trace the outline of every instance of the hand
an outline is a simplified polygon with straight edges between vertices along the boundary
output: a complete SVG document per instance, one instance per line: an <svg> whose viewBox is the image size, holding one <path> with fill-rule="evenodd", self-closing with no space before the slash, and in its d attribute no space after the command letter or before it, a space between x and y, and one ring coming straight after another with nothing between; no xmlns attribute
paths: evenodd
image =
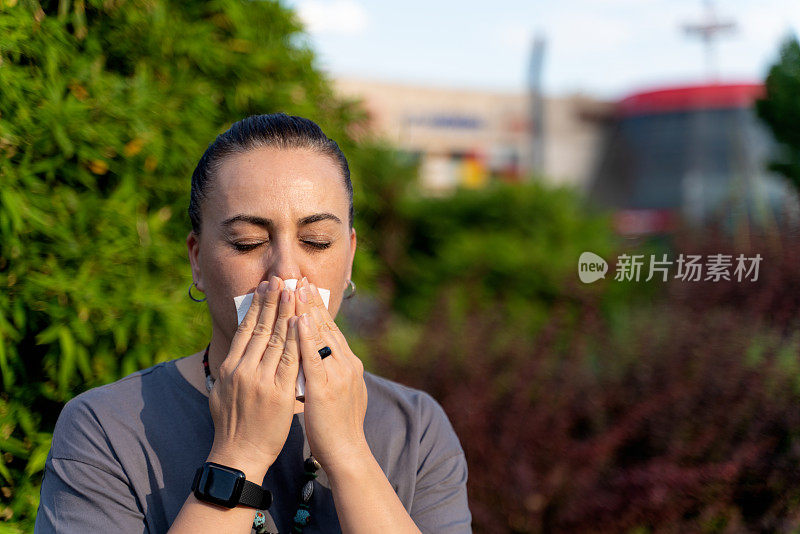
<svg viewBox="0 0 800 534"><path fill-rule="evenodd" d="M367 389L363 377L363 363L350 349L344 337L328 312L315 286L304 279L298 284L296 312L302 314L297 321L301 358L306 380L304 415L308 442L312 453L326 471L330 472L338 466L362 459L365 454L370 454L363 427L368 401ZM317 350L327 345L331 350L331 355L322 360Z"/></svg>
<svg viewBox="0 0 800 534"><path fill-rule="evenodd" d="M233 337L228 355L219 368L219 375L210 394L210 409L214 423L214 442L208 459L243 470L251 481L259 483L284 446L294 413L295 383L299 367L299 358L296 328L289 328L289 318L295 315L295 294L285 287L279 277L273 276L269 283L262 281L254 294L252 304Z"/></svg>

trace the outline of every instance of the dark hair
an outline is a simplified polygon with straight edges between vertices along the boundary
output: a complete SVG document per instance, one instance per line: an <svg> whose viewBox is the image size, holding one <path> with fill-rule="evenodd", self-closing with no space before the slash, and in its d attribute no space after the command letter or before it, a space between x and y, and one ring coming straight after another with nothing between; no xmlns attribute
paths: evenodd
<svg viewBox="0 0 800 534"><path fill-rule="evenodd" d="M196 166L192 176L190 201L188 211L193 231L199 235L201 226L200 205L206 197L215 175L224 159L233 154L243 153L257 148L268 147L283 149L309 149L330 157L339 165L343 178L349 202L349 226L353 227L353 192L348 163L337 143L326 136L317 124L305 118L278 113L251 116L234 123L227 131L219 135L208 147Z"/></svg>

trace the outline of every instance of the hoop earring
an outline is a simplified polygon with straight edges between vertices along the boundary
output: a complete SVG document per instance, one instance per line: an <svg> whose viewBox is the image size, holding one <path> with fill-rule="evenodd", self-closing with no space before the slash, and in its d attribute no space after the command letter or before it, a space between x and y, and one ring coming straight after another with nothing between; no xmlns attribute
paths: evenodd
<svg viewBox="0 0 800 534"><path fill-rule="evenodd" d="M355 294L356 290L356 286L354 282L352 280L348 279L348 287L350 288L350 292L346 294L343 298L348 299L352 298Z"/></svg>
<svg viewBox="0 0 800 534"><path fill-rule="evenodd" d="M197 287L195 282L193 281L190 286L188 292L190 299L196 302L203 302L207 300L207 297L200 299L195 298L192 294L192 287Z"/></svg>

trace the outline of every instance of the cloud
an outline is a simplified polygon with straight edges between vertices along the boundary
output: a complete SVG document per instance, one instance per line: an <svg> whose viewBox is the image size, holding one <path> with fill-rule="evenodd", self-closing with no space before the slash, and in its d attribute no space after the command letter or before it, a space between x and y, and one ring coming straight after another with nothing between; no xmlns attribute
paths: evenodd
<svg viewBox="0 0 800 534"><path fill-rule="evenodd" d="M352 0L308 0L299 4L298 9L299 16L306 26L307 30L312 34L343 35L351 36L360 34L367 28L368 20L367 12L362 5Z"/></svg>

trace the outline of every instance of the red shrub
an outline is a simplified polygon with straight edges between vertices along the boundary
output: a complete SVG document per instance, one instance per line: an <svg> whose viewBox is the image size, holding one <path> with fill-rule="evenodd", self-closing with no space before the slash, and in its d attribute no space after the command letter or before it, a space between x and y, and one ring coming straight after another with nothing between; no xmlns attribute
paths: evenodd
<svg viewBox="0 0 800 534"><path fill-rule="evenodd" d="M443 293L410 362L401 364L384 343L374 342L375 363L382 374L428 391L441 402L459 435L469 463L469 493L475 531L490 533L555 532L627 532L640 527L653 532L693 532L788 531L800 527L800 411L795 408L800 398L797 329L800 238L785 238L775 250L759 241L763 260L759 283L672 283L664 300L645 308L617 310L629 314L630 323L618 336L603 317L596 295L575 283L566 303L556 303L545 327L535 334L520 326L501 301L490 307L476 307L463 319L454 319L447 291ZM724 253L721 242L692 243L690 253Z"/></svg>

